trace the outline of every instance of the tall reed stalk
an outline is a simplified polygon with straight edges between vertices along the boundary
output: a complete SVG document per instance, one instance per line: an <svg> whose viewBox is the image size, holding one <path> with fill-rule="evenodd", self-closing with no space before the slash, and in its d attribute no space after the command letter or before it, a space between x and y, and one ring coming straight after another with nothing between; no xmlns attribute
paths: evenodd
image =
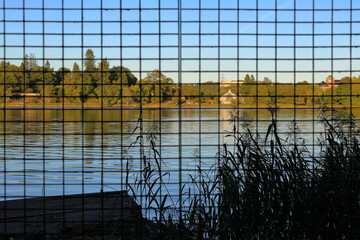
<svg viewBox="0 0 360 240"><path fill-rule="evenodd" d="M276 118L272 119L265 136L250 131L248 120L232 116L233 129L230 135L234 140L234 146L230 150L225 143L217 157L216 163L207 171L203 171L199 165L196 174L188 176L191 180L188 186L185 182L183 189L196 188L191 195L188 191L186 200L182 203L168 200L172 197L168 192L159 195L161 189L166 190L164 178L170 174L161 170L164 163L156 147L154 139L150 138L152 156L144 159L144 167L141 173L143 180L137 182L138 187L145 188L147 208L155 210L155 220L175 232L186 233L183 238L200 239L355 239L360 236L360 148L356 133L357 128L352 115L346 119L342 114L328 115L323 109L319 121L324 127L324 135L319 144L319 153L313 155L308 149L295 120L290 125L291 133L284 139L280 137ZM177 204L189 203L187 210L183 212L176 211ZM243 132L236 128L242 120ZM183 219L180 223L175 220Z"/></svg>

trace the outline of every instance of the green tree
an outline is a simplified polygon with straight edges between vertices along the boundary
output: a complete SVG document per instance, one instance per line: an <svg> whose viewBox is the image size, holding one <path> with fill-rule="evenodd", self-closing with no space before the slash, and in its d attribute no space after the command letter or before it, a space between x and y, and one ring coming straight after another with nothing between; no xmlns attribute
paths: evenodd
<svg viewBox="0 0 360 240"><path fill-rule="evenodd" d="M64 67L60 67L55 73L56 83L56 85L62 84L60 83L63 82L65 74L70 73L71 73L71 70L68 68Z"/></svg>
<svg viewBox="0 0 360 240"><path fill-rule="evenodd" d="M120 82L116 81L111 81L110 78L111 74L109 66L109 61L108 63L107 59L102 59L104 60L101 60L98 67L99 71L99 76L98 77L100 80L95 90L95 93L98 98L98 101L104 106L111 106L117 103L118 103L119 98L121 89Z"/></svg>
<svg viewBox="0 0 360 240"><path fill-rule="evenodd" d="M294 85L292 84L277 84L276 87L276 96L277 102L281 104L294 104Z"/></svg>
<svg viewBox="0 0 360 240"><path fill-rule="evenodd" d="M272 103L267 86L265 84L261 83L259 83L257 89L257 93L256 95L258 99L258 103L268 105Z"/></svg>
<svg viewBox="0 0 360 240"><path fill-rule="evenodd" d="M72 72L68 73L65 74L64 79L62 84L63 88L63 97L64 95L66 101L69 102L74 103L79 102L81 101L82 81L82 74L81 74L79 65L75 62L73 66Z"/></svg>
<svg viewBox="0 0 360 240"><path fill-rule="evenodd" d="M247 73L244 79L244 83L241 86L240 90L240 94L244 97L244 100L246 104L251 104L255 102L255 100L254 98L256 94L256 83L253 75L249 76Z"/></svg>
<svg viewBox="0 0 360 240"><path fill-rule="evenodd" d="M254 75L251 75L250 80L251 78L251 82L256 82Z"/></svg>
<svg viewBox="0 0 360 240"><path fill-rule="evenodd" d="M266 77L264 77L263 82L266 83L271 83L272 82L270 78Z"/></svg>
<svg viewBox="0 0 360 240"><path fill-rule="evenodd" d="M349 77L345 77L340 80L340 83L338 87L334 90L335 98L336 102L343 105L358 104L360 103L360 79L355 77L351 78Z"/></svg>
<svg viewBox="0 0 360 240"><path fill-rule="evenodd" d="M306 81L302 81L304 82L300 82L295 85L295 90L296 104L301 105L306 105L310 103L311 101L311 96L313 95L312 86Z"/></svg>
<svg viewBox="0 0 360 240"><path fill-rule="evenodd" d="M131 88L133 86L135 85L133 85L130 87L124 86L123 85L121 91L122 89L120 96L122 97L119 99L119 103L122 105L128 105L133 103L134 102L133 99Z"/></svg>
<svg viewBox="0 0 360 240"><path fill-rule="evenodd" d="M0 64L0 103L5 102L6 98L6 92L5 77L6 73L5 72L6 64L3 60Z"/></svg>
<svg viewBox="0 0 360 240"><path fill-rule="evenodd" d="M53 72L53 68L51 68L50 64L47 60L44 67L35 67L40 70L41 68L41 71L37 71L36 74L37 78L35 79L34 80L35 87L33 89L34 92L39 92L42 96L43 97L45 102L55 102L56 100L56 85L55 87L56 82L56 78Z"/></svg>
<svg viewBox="0 0 360 240"><path fill-rule="evenodd" d="M267 105L271 104L271 100L268 89L266 85L261 83L256 84L258 85L254 85L250 88L249 97L247 98L245 98L245 103L248 104L253 105L257 103L261 105Z"/></svg>
<svg viewBox="0 0 360 240"><path fill-rule="evenodd" d="M321 99L324 93L323 89L319 88L321 87L317 85L311 85L312 87L312 95L310 99L311 101L307 103L321 104Z"/></svg>
<svg viewBox="0 0 360 240"><path fill-rule="evenodd" d="M251 78L250 78L249 74L246 74L244 78L244 82L246 83L250 83L251 82Z"/></svg>
<svg viewBox="0 0 360 240"><path fill-rule="evenodd" d="M99 79L99 75L98 70L95 65L96 64L95 57L93 51L94 50L89 49L86 51L85 58L85 63L84 61L85 70L83 74L83 78L81 94L82 100L83 102L87 100L89 96L90 96L94 93L94 89L95 89L98 83Z"/></svg>
<svg viewBox="0 0 360 240"><path fill-rule="evenodd" d="M39 93L40 89L38 89L39 85L42 81L44 76L43 75L43 67L39 66L35 66L31 71L30 70L28 75L29 77L29 78L27 82L27 87L25 90L26 92Z"/></svg>
<svg viewBox="0 0 360 240"><path fill-rule="evenodd" d="M107 59L102 59L98 65L98 74L97 78L101 81L110 81L111 72L110 71L110 65Z"/></svg>
<svg viewBox="0 0 360 240"><path fill-rule="evenodd" d="M146 80L139 80L136 85L131 86L131 90L133 97L134 101L139 103L142 104L149 104L151 101L154 94L154 90L153 85L152 83Z"/></svg>
<svg viewBox="0 0 360 240"><path fill-rule="evenodd" d="M219 86L217 83L210 81L203 83L200 85L200 89L201 101L203 103L217 103L219 102L219 98L226 92L219 92ZM228 91L227 89L226 93Z"/></svg>
<svg viewBox="0 0 360 240"><path fill-rule="evenodd" d="M24 77L24 73L22 71L21 73L21 68L15 65L13 65L9 63L4 64L6 63L2 64L2 66L4 72L5 82L5 91L7 92L7 96L11 96L12 94L13 93L18 92L22 92L23 86L24 85L23 81Z"/></svg>
<svg viewBox="0 0 360 240"><path fill-rule="evenodd" d="M185 97L185 99L193 102L197 102L199 99L199 86L197 85L181 85L181 91L182 97Z"/></svg>
<svg viewBox="0 0 360 240"><path fill-rule="evenodd" d="M110 78L111 81L115 81L119 82L123 85L128 85L128 86L136 84L137 80L137 79L131 72L128 68L120 66L114 66L110 71L111 75Z"/></svg>
<svg viewBox="0 0 360 240"><path fill-rule="evenodd" d="M163 102L167 100L171 100L172 92L172 87L174 83L172 79L168 77L163 74L157 69L156 69L151 72L147 73L147 76L141 81L142 89L134 89L135 98L138 100L141 95L144 99L141 102L146 103L152 102L153 103ZM138 86L140 87L140 83Z"/></svg>
<svg viewBox="0 0 360 240"><path fill-rule="evenodd" d="M96 64L95 56L94 53L92 49L87 49L86 53L85 54L85 59L84 64L85 68L85 72L93 72L97 70L95 66Z"/></svg>
<svg viewBox="0 0 360 240"><path fill-rule="evenodd" d="M327 88L324 92L323 94L321 103L324 104L328 105L329 104L336 104L335 99L338 99L336 98L335 97L335 92L334 88Z"/></svg>
<svg viewBox="0 0 360 240"><path fill-rule="evenodd" d="M33 90L36 80L37 76L38 75L34 73L42 70L40 70L35 57L34 54L26 54L24 58L24 62L20 64L20 70L23 74L23 79L20 92L33 92Z"/></svg>
<svg viewBox="0 0 360 240"><path fill-rule="evenodd" d="M30 71L34 69L34 68L38 66L38 64L34 54L33 53L31 54L26 54L24 59L24 63L25 69L26 71Z"/></svg>

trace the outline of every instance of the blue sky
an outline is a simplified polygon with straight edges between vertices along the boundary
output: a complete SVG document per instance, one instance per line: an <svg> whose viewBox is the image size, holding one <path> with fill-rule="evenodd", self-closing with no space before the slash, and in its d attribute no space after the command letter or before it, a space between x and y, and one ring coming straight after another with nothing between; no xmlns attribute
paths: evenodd
<svg viewBox="0 0 360 240"><path fill-rule="evenodd" d="M0 27L2 33L0 40L5 46L0 52L0 57L13 63L19 64L25 53L34 53L37 58L48 59L55 70L62 66L71 68L74 61L79 63L87 48L92 48L97 58L107 57L112 65L122 65L131 69L139 78L145 76L145 72L159 68L176 81L188 82L209 81L218 81L221 75L226 80L242 79L246 73L254 74L260 81L266 76L277 82L310 81L319 82L332 73L336 79L348 75L359 76L360 50L356 46L360 46L360 0L312 0L260 0L256 1L234 0L182 0L179 13L179 1L163 0L144 0L140 1L128 0L115 1L111 0L45 0L43 5L43 0L0 0L1 8L0 17L6 21ZM279 10L275 12L275 3ZM347 72L351 68L355 73ZM294 12L294 4L298 10ZM62 12L62 2L65 8ZM103 12L99 10L102 4ZM316 11L312 11L314 5Z"/></svg>

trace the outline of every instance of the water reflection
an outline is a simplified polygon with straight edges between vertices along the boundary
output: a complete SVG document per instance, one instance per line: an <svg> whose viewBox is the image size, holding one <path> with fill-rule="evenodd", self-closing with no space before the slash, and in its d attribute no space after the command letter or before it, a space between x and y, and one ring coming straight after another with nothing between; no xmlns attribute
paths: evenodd
<svg viewBox="0 0 360 240"><path fill-rule="evenodd" d="M188 174L194 170L200 160L205 169L215 162L215 156L219 149L219 145L226 143L232 145L233 139L227 137L233 130L233 125L229 120L232 114L238 116L241 121L235 124L238 131L242 132L241 124L245 118L250 121L250 130L266 133L272 115L266 110L245 110L232 113L228 110L193 109L173 110L143 110L141 126L139 122L140 110L58 110L0 110L0 119L4 120L0 126L0 157L0 164L4 170L0 175L0 191L8 196L39 195L55 195L61 192L69 194L74 193L99 191L101 183L105 185L107 190L124 188L124 179L126 172L126 163L124 159L124 151L134 158L129 166L134 173L140 170L139 144L131 145L137 141L141 132L146 134L151 127L155 125L159 131L157 146L165 164L163 168L172 172L170 182L176 183L179 179L179 161L180 155L182 162L182 179L188 179ZM310 109L292 109L277 111L277 118L280 132L284 138L291 131L289 127L296 118L301 130L301 135L310 146L315 143L318 136L323 129L317 122L317 111ZM177 183L169 187L177 193ZM145 146L143 150L147 151L146 142L144 137L143 143ZM354 115L358 115L360 110L353 110ZM194 158L194 150L199 157ZM4 189L5 183L10 185Z"/></svg>

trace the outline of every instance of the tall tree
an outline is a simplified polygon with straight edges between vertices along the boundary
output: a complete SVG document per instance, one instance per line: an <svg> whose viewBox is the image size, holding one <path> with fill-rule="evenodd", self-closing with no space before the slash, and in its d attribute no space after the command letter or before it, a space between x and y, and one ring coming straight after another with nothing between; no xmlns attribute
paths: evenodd
<svg viewBox="0 0 360 240"><path fill-rule="evenodd" d="M6 89L7 95L9 96L13 95L11 94L17 92L22 92L24 83L24 73L23 73L21 68L15 65L8 63L4 65L3 65L5 73L4 75L5 79Z"/></svg>
<svg viewBox="0 0 360 240"><path fill-rule="evenodd" d="M86 53L85 54L85 63L84 61L85 68L85 72L89 72L96 71L95 63L96 65L95 57L94 53L92 49L87 49Z"/></svg>
<svg viewBox="0 0 360 240"><path fill-rule="evenodd" d="M30 54L26 54L24 58L24 63L25 69L26 71L30 71L34 69L34 68L38 66L38 64L34 54L32 53Z"/></svg>
<svg viewBox="0 0 360 240"><path fill-rule="evenodd" d="M84 65L85 67L85 71L83 75L83 81L81 94L83 102L84 101L86 101L89 96L93 94L99 79L98 77L99 75L97 71L98 70L95 65L96 61L95 62L95 57L92 49L88 49L86 52L85 57L85 61Z"/></svg>
<svg viewBox="0 0 360 240"><path fill-rule="evenodd" d="M56 85L62 84L61 83L64 79L65 74L69 73L72 71L68 68L64 67L60 67L55 73L56 81Z"/></svg>
<svg viewBox="0 0 360 240"><path fill-rule="evenodd" d="M42 77L41 80L36 82L36 91L40 92L45 102L55 102L56 100L56 90L55 86L56 82L56 78L53 71L53 68L51 68L50 64L47 60L45 64L45 65L42 70L44 71L41 73Z"/></svg>
<svg viewBox="0 0 360 240"><path fill-rule="evenodd" d="M73 66L72 72L68 73L65 74L63 82L63 94L66 100L66 101L75 103L81 101L80 96L81 96L82 86L82 74L81 74L79 65L75 62Z"/></svg>
<svg viewBox="0 0 360 240"><path fill-rule="evenodd" d="M130 87L133 97L133 98L135 102L139 102L141 104L147 104L151 102L152 98L154 95L154 91L153 84L150 82L146 80L143 79L139 81L138 80L137 84Z"/></svg>
<svg viewBox="0 0 360 240"><path fill-rule="evenodd" d="M34 54L26 54L24 57L24 61L21 65L20 68L23 74L23 79L21 91L24 92L29 91L31 92L34 86L35 80L35 75L37 74L33 74L37 71L39 71L39 67L37 63L37 61Z"/></svg>
<svg viewBox="0 0 360 240"><path fill-rule="evenodd" d="M166 76L157 69L155 69L151 72L147 73L147 75L144 79L144 83L149 84L151 87L150 94L151 102L155 103L162 102L169 100L172 94L172 86L174 82L171 78Z"/></svg>
<svg viewBox="0 0 360 240"><path fill-rule="evenodd" d="M241 85L240 94L244 97L245 103L250 104L251 104L256 101L254 99L254 98L256 94L256 83L253 75L249 76L247 73L244 79L244 84Z"/></svg>
<svg viewBox="0 0 360 240"><path fill-rule="evenodd" d="M250 75L252 76L250 78L252 82L255 82L256 81L254 75Z"/></svg>
<svg viewBox="0 0 360 240"><path fill-rule="evenodd" d="M124 85L128 85L128 86L136 84L137 79L131 72L128 68L121 66L115 66L111 69L111 73L110 80L113 81L117 81Z"/></svg>
<svg viewBox="0 0 360 240"><path fill-rule="evenodd" d="M3 60L0 64L0 101L1 103L5 101L6 97L6 91L5 78L5 74L6 64Z"/></svg>
<svg viewBox="0 0 360 240"><path fill-rule="evenodd" d="M111 81L110 78L111 74L110 72L109 63L106 59L102 59L104 60L101 60L98 67L99 71L99 77L98 77L100 80L95 90L95 93L98 98L98 101L104 106L111 106L117 103L118 103L119 98L121 89L120 82L116 81Z"/></svg>
<svg viewBox="0 0 360 240"><path fill-rule="evenodd" d="M271 79L265 76L263 80L264 83L271 83Z"/></svg>
<svg viewBox="0 0 360 240"><path fill-rule="evenodd" d="M247 83L251 82L251 78L250 78L249 74L246 74L244 78L244 82Z"/></svg>

